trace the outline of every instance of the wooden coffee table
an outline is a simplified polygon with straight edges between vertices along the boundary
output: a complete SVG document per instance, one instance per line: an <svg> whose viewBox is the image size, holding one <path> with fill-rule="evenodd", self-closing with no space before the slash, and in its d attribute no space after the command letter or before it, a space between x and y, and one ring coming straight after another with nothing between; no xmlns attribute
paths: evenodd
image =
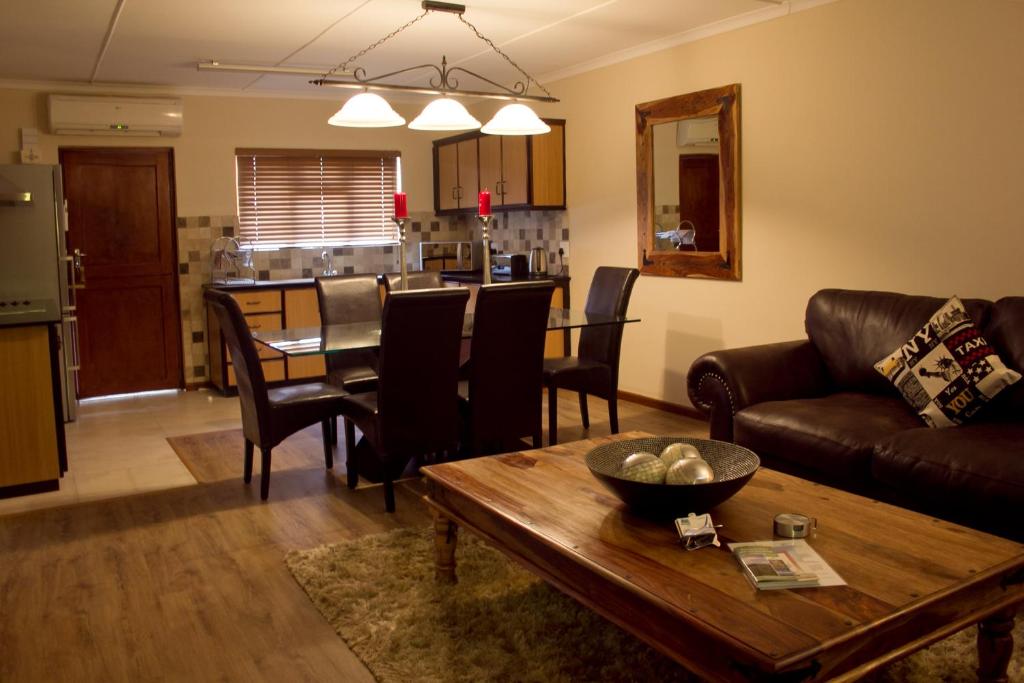
<svg viewBox="0 0 1024 683"><path fill-rule="evenodd" d="M428 503L435 511L438 580L454 581L457 525L466 527L546 581L700 675L711 680L852 680L978 622L979 679L1004 682L1013 644L1011 635L1016 607L1024 598L1024 545L769 470L761 470L739 494L712 511L724 547L684 552L671 524L652 522L633 515L588 472L582 457L590 448L613 439L649 436L638 432L536 450L425 467ZM724 542L772 539L772 516L785 510L817 517L820 529L808 542L849 583L843 587L758 592L747 582Z"/></svg>

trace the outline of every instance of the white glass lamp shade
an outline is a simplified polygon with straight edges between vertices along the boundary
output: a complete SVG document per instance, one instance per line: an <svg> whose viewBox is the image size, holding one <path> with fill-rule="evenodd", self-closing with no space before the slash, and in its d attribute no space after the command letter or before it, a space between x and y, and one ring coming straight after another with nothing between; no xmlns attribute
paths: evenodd
<svg viewBox="0 0 1024 683"><path fill-rule="evenodd" d="M532 109L522 103L512 103L501 108L488 123L481 128L482 133L494 135L531 135L542 134L550 132L550 127L540 119Z"/></svg>
<svg viewBox="0 0 1024 683"><path fill-rule="evenodd" d="M456 101L446 97L441 97L430 102L419 115L409 125L409 129L432 131L448 131L480 129L481 123L470 114L463 105Z"/></svg>
<svg viewBox="0 0 1024 683"><path fill-rule="evenodd" d="M399 126L405 124L405 119L396 112L392 108L386 100L378 95L371 93L365 92L356 95L349 99L328 121L329 125L344 127L370 128Z"/></svg>

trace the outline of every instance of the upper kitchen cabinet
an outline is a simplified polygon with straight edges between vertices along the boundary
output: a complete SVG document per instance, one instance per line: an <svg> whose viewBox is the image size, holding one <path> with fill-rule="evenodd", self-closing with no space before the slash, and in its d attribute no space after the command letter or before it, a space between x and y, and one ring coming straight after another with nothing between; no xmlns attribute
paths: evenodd
<svg viewBox="0 0 1024 683"><path fill-rule="evenodd" d="M435 212L440 215L463 213L475 214L477 194L481 188L492 192L492 208L497 211L535 208L565 209L565 120L544 119L551 127L551 133L534 136L494 136L473 132L434 141L434 176Z"/></svg>
<svg viewBox="0 0 1024 683"><path fill-rule="evenodd" d="M455 212L476 207L477 203L478 185L478 152L476 138L470 139L451 139L445 144L440 145L436 141L434 148L434 161L435 169L434 178L435 208L437 212Z"/></svg>

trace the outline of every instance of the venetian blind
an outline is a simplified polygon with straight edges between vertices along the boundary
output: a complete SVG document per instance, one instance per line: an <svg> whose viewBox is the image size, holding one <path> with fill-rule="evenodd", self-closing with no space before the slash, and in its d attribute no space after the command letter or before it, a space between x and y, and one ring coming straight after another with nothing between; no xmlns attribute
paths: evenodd
<svg viewBox="0 0 1024 683"><path fill-rule="evenodd" d="M237 149L236 156L238 209L240 236L259 246L287 245L292 246L316 246L334 244L362 244L394 241L397 230L390 219L397 182L399 152L382 151L341 151Z"/></svg>

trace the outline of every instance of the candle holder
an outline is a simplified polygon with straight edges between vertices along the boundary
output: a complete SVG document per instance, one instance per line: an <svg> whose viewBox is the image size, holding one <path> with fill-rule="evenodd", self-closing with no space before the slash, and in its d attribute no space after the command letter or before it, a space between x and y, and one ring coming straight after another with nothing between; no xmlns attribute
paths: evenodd
<svg viewBox="0 0 1024 683"><path fill-rule="evenodd" d="M406 238L405 223L409 220L405 217L392 216L391 220L398 226L399 240L400 271L401 291L408 291L408 278L406 254Z"/></svg>
<svg viewBox="0 0 1024 683"><path fill-rule="evenodd" d="M489 226L493 218L493 214L475 216L482 226L482 232L483 284L491 284L490 244L489 233Z"/></svg>

